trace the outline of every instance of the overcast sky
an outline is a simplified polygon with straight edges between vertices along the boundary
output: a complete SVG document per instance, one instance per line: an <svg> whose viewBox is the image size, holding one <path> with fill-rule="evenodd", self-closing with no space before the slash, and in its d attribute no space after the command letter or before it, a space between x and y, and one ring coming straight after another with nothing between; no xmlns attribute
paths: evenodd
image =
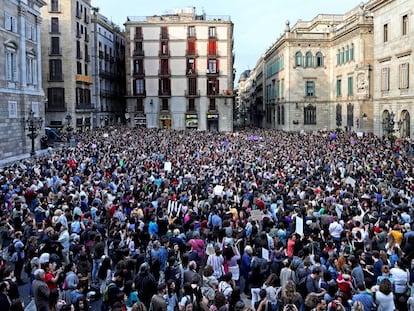
<svg viewBox="0 0 414 311"><path fill-rule="evenodd" d="M126 16L143 16L160 15L171 12L175 8L195 7L197 14L207 13L205 15L229 15L234 25L234 37L235 67L237 71L237 79L244 70L254 68L259 57L263 53L280 37L284 30L286 20L289 20L292 27L299 19L306 21L313 19L317 14L341 14L351 10L362 2L362 0L92 0L92 6L98 6L100 13L117 24L122 25L126 20Z"/></svg>

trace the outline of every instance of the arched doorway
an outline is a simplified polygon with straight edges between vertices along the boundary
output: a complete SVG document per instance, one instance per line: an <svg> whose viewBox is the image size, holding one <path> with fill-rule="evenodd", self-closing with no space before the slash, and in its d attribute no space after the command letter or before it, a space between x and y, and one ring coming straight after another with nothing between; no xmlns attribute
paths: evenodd
<svg viewBox="0 0 414 311"><path fill-rule="evenodd" d="M382 134L383 136L387 136L392 133L392 129L391 126L392 126L393 128L393 124L391 125L391 121L392 122L390 113L388 110L384 110L382 114Z"/></svg>
<svg viewBox="0 0 414 311"><path fill-rule="evenodd" d="M410 137L410 115L408 111L407 110L403 110L401 113L401 115L400 122L401 120L400 136L401 138L408 137Z"/></svg>

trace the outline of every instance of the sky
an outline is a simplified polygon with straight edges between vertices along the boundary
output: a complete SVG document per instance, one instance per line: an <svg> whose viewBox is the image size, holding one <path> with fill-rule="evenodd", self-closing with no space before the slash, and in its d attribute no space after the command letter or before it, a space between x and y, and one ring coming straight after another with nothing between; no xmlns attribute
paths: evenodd
<svg viewBox="0 0 414 311"><path fill-rule="evenodd" d="M245 70L254 68L259 58L280 36L284 31L286 19L290 21L291 28L298 20L309 21L319 14L343 14L361 4L362 0L116 0L92 0L92 6L99 7L99 12L113 22L122 26L128 16L150 16L171 13L173 9L180 8L195 7L197 14L215 15L225 15L230 17L234 25L234 51L235 55L236 83L240 74Z"/></svg>

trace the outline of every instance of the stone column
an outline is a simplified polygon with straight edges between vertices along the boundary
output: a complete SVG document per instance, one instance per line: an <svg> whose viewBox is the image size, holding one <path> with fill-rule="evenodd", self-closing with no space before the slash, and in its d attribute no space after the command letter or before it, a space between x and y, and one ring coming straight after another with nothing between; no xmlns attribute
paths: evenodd
<svg viewBox="0 0 414 311"><path fill-rule="evenodd" d="M41 27L42 19L40 16L36 16L36 40L37 42L36 49L37 56L36 54L37 66L37 84L38 90L43 90L42 85L42 70L47 70L44 68L42 68L42 62L41 53L42 55L41 48Z"/></svg>

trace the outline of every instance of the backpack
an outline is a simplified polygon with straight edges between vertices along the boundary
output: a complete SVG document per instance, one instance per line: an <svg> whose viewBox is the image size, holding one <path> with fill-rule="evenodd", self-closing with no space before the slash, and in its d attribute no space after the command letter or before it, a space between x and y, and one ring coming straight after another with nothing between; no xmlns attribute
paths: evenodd
<svg viewBox="0 0 414 311"><path fill-rule="evenodd" d="M103 302L108 303L109 301L109 290L111 286L117 286L112 282L110 282L110 283L106 285L103 295Z"/></svg>

